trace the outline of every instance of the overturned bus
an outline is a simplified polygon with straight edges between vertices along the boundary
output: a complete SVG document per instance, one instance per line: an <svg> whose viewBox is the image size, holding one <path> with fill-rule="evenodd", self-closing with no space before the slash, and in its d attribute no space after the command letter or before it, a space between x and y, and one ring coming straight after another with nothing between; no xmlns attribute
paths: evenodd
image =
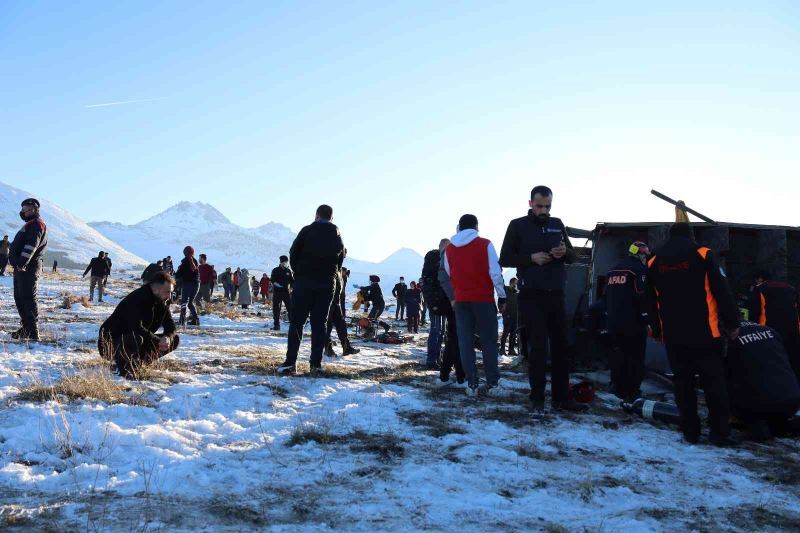
<svg viewBox="0 0 800 533"><path fill-rule="evenodd" d="M691 222L697 242L708 246L714 250L727 274L731 288L738 300L746 298L750 290L756 269L767 268L775 279L786 281L797 287L800 282L800 228L792 227L720 222L716 224ZM568 228L569 236L578 243L583 238L592 243L591 248L583 247L582 259L568 267L567 308L572 318L571 340L576 344L579 351L596 358L603 356L590 344L584 316L589 306L602 296L608 271L625 255L631 243L638 240L646 241L652 250L657 250L666 240L672 222L613 223L600 223L591 231ZM649 339L646 360L647 369L659 373L669 373L669 366L664 347Z"/></svg>

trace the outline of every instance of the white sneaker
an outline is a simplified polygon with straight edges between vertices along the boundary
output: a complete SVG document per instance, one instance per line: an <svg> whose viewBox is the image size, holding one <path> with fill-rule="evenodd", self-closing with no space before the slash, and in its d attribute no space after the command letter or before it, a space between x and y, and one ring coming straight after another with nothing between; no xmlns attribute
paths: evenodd
<svg viewBox="0 0 800 533"><path fill-rule="evenodd" d="M495 397L502 397L510 395L511 389L507 381L503 379L499 379L497 384L493 386L487 385L485 393L486 393L486 396Z"/></svg>

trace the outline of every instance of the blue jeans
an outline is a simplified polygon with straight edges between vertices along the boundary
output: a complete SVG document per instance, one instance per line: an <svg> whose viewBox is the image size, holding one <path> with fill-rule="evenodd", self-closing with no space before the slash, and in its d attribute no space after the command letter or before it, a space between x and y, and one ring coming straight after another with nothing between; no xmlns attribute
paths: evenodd
<svg viewBox="0 0 800 533"><path fill-rule="evenodd" d="M441 354L442 332L442 325L443 319L442 315L435 314L431 311L430 318L430 330L427 342L427 358L426 363L429 364L435 363L439 361Z"/></svg>
<svg viewBox="0 0 800 533"><path fill-rule="evenodd" d="M497 385L499 378L497 345L498 329L497 311L494 302L456 302L454 307L459 345L460 356L468 385L472 388L478 387L478 381L474 343L474 335L479 334L487 386L493 387Z"/></svg>
<svg viewBox="0 0 800 533"><path fill-rule="evenodd" d="M184 283L181 290L181 295L180 308L182 312L185 312L187 306L192 317L197 319L197 311L194 304L195 298L199 290L199 281L191 283Z"/></svg>

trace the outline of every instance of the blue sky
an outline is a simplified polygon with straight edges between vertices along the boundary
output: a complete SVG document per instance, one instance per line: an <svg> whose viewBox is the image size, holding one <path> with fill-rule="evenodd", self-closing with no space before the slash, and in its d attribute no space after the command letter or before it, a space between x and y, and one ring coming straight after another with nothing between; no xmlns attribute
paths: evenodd
<svg viewBox="0 0 800 533"><path fill-rule="evenodd" d="M460 214L470 211L480 217L482 233L500 244L509 219L525 214L529 188L543 182L556 190L554 212L572 226L591 227L598 221L670 219L671 209L647 193L654 187L718 219L796 225L800 151L800 5L796 2L671 2L657 6L643 2L181 2L10 2L0 8L0 180L45 196L85 219L135 223L184 199L212 203L236 223L251 227L275 220L297 229L311 220L316 204L330 203L352 256L377 261L403 245L423 252L451 233ZM148 100L99 108L92 105L133 100Z"/></svg>

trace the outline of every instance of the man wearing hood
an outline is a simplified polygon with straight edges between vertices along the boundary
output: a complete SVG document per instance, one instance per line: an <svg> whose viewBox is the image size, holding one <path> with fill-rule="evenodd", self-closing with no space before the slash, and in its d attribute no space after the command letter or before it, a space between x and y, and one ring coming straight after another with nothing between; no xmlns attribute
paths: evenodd
<svg viewBox="0 0 800 533"><path fill-rule="evenodd" d="M47 245L47 228L39 213L40 205L39 201L33 198L28 198L21 203L20 217L25 223L16 235L9 249L9 263L13 267L14 277L13 289L15 302L21 321L21 326L17 331L12 333L12 338L35 341L39 341L38 324L38 279L42 268L43 258Z"/></svg>
<svg viewBox="0 0 800 533"><path fill-rule="evenodd" d="M532 406L535 411L543 411L545 398L547 350L549 343L551 360L552 404L554 408L572 411L584 411L588 406L572 401L569 396L569 352L565 303L566 265L574 260L574 253L564 225L560 219L550 216L553 194L547 186L536 186L531 191L528 215L511 221L509 225L501 248L500 263L503 267L516 267L519 291L518 300L518 325L525 329L528 346L528 369Z"/></svg>
<svg viewBox="0 0 800 533"><path fill-rule="evenodd" d="M504 309L506 297L502 272L493 244L478 235L478 220L474 215L466 214L459 219L458 233L451 238L451 244L446 247L443 255L444 269L450 279L454 295L453 305L457 327L459 351L467 382L466 393L470 396L476 396L479 383L474 345L474 334L479 335L486 378L486 392L488 396L499 386L498 354L497 345L498 330L497 309L495 305L494 292L499 297L500 309Z"/></svg>
<svg viewBox="0 0 800 533"><path fill-rule="evenodd" d="M291 315L291 303L290 294L291 288L294 282L294 276L292 271L289 266L289 259L285 254L280 257L280 264L273 269L270 277L273 287L273 331L280 331L281 304L285 306L288 315Z"/></svg>

